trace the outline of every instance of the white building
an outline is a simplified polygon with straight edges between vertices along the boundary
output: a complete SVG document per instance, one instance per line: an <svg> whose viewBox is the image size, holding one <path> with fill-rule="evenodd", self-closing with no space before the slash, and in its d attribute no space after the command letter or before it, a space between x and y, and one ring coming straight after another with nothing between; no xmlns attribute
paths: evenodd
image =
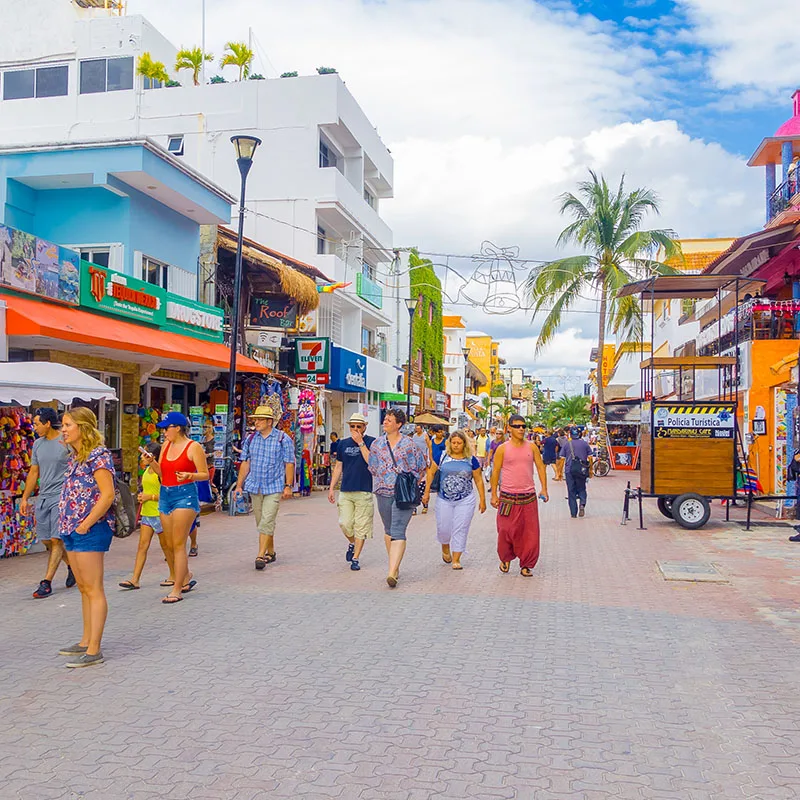
<svg viewBox="0 0 800 800"><path fill-rule="evenodd" d="M387 284L394 256L391 230L380 216L382 203L393 195L393 160L374 127L337 74L193 86L189 72L173 73L177 49L142 16L117 16L101 9L89 10L93 0L41 0L27 4L0 0L3 34L0 45L0 145L77 142L114 138L148 137L163 145L175 156L238 197L240 178L230 137L238 132L257 136L264 142L256 153L247 186L246 235L296 259L315 265L332 280L351 283L344 290L322 295L316 334L331 337L338 345L367 356L368 404L376 404L380 393L396 391L396 365L406 358L397 348L396 316L403 292L403 276L391 295ZM136 61L144 51L163 63L182 87L145 87L144 79L136 75ZM159 199L165 190L157 181L146 189Z"/></svg>

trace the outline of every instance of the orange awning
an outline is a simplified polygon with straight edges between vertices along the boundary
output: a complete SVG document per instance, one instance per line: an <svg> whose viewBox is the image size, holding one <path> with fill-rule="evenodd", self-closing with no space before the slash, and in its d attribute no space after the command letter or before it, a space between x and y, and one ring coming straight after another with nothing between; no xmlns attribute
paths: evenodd
<svg viewBox="0 0 800 800"><path fill-rule="evenodd" d="M210 342L179 334L146 327L111 317L106 317L69 307L3 294L2 298L7 306L7 332L9 336L36 336L102 347L164 359L186 362L227 372L230 361L230 349L221 343ZM237 354L237 371L268 374L269 370L251 358Z"/></svg>

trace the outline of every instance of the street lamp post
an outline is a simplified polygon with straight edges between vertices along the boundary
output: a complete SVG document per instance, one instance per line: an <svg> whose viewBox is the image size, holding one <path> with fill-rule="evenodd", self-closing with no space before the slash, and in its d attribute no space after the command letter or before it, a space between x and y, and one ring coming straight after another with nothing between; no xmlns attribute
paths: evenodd
<svg viewBox="0 0 800 800"><path fill-rule="evenodd" d="M494 419L493 410L493 391L495 383L495 379L496 369L493 365L490 368L491 381L490 379L490 388L489 397L490 401L489 408L489 412L490 422Z"/></svg>
<svg viewBox="0 0 800 800"><path fill-rule="evenodd" d="M407 386L406 409L406 417L408 422L410 417L411 397L411 367L412 347L413 319L417 309L418 303L418 298L405 298L405 302L409 315L408 357L407 372Z"/></svg>
<svg viewBox="0 0 800 800"><path fill-rule="evenodd" d="M234 425L235 391L237 372L236 358L239 338L241 289L242 283L242 257L246 188L246 180L251 167L254 154L261 141L258 137L246 135L238 135L230 138L235 148L241 181L238 234L231 319L230 358L228 390L228 406L225 449L225 478L223 485L226 494L235 479L232 454Z"/></svg>
<svg viewBox="0 0 800 800"><path fill-rule="evenodd" d="M467 389L468 367L468 363L470 351L470 347L462 347L462 353L464 357L464 370L463 403L463 410L466 414L467 406Z"/></svg>

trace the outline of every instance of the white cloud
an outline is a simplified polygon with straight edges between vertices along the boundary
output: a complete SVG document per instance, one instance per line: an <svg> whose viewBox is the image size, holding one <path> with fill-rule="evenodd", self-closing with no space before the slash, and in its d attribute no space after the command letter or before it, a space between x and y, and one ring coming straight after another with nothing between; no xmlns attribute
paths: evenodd
<svg viewBox="0 0 800 800"><path fill-rule="evenodd" d="M296 69L307 75L320 65L336 67L395 157L395 198L381 209L395 233L395 242L431 252L475 253L485 238L502 245L519 245L523 258L550 258L564 221L558 216L556 198L595 168L615 182L626 171L629 186L647 185L661 195L663 215L649 224L672 228L685 237L740 234L760 227L763 202L760 175L718 145L689 137L671 120L652 120L652 101L667 87L656 55L591 16L529 0L275 0L261 4L235 0L208 0L209 46L219 55L226 39L244 40L251 25L258 43L255 69L270 76ZM700 27L696 33L715 47L715 76L734 85L748 70L734 70L740 49L752 65L754 48L746 49L744 31L756 41L796 38L787 18L771 16L780 4L785 9L795 1L762 0L758 14L747 15L728 0L685 0ZM129 0L129 13L143 13L176 44L194 45L200 38L199 3L194 0ZM474 309L457 308L473 326L503 337L501 354L530 368L534 330L525 316L489 317ZM591 314L568 319L570 327L539 363L549 369L584 370L595 333ZM769 77L798 62L783 58L762 71ZM761 18L772 20L763 32Z"/></svg>
<svg viewBox="0 0 800 800"><path fill-rule="evenodd" d="M721 88L755 87L763 95L774 95L800 85L800 61L797 57L798 38L796 25L798 6L796 0L737 0L680 0L693 24L695 38L711 50L709 69L713 78Z"/></svg>

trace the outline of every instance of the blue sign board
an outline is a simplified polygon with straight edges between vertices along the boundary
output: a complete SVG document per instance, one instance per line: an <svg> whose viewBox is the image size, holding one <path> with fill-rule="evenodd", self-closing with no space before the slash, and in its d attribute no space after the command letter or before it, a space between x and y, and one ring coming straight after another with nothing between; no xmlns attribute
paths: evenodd
<svg viewBox="0 0 800 800"><path fill-rule="evenodd" d="M364 355L333 345L331 349L331 355L330 378L328 388L345 392L365 393L367 389L367 359Z"/></svg>

